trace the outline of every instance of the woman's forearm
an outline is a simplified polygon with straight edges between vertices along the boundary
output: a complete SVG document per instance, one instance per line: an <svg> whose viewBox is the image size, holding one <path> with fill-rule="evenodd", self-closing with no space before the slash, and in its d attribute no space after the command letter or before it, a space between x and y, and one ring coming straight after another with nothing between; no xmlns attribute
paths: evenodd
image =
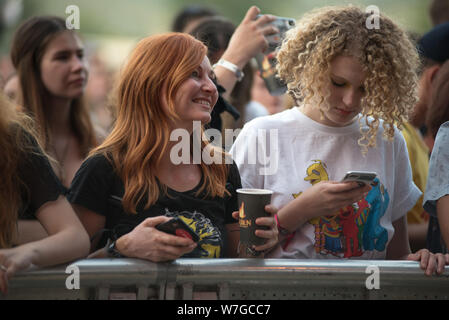
<svg viewBox="0 0 449 320"><path fill-rule="evenodd" d="M293 232L299 228L306 223L310 219L306 216L301 204L301 199L296 199L287 204L283 208L278 211L278 222L281 227L289 232Z"/></svg>
<svg viewBox="0 0 449 320"><path fill-rule="evenodd" d="M27 243L17 248L31 255L31 263L37 266L46 266L58 264L74 260L80 258L86 257L89 251L90 243L88 236L84 229L74 226L63 230L55 234L38 241Z"/></svg>
<svg viewBox="0 0 449 320"><path fill-rule="evenodd" d="M43 239L47 237L48 233L42 225L38 220L18 220L18 230L17 237L13 240L13 244L16 246Z"/></svg>

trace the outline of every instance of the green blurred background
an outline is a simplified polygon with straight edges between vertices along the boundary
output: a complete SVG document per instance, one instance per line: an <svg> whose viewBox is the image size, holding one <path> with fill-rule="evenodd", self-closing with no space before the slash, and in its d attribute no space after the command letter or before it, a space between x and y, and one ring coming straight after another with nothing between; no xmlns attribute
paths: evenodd
<svg viewBox="0 0 449 320"><path fill-rule="evenodd" d="M302 14L310 9L327 5L344 4L350 3L363 6L376 5L380 10L408 30L423 33L431 27L428 11L430 0L354 0L350 1L342 0L261 0L257 1L241 0L211 0L197 1L175 0L0 0L4 25L3 32L0 42L0 53L4 56L8 54L11 38L14 31L23 20L34 15L52 14L67 18L66 7L70 5L77 5L80 10L80 33L85 41L87 48L97 53L112 67L119 66L138 39L151 34L169 31L174 15L185 6L191 4L201 4L213 8L237 24L241 21L247 10L252 5L257 5L263 12L286 17L300 18Z"/></svg>

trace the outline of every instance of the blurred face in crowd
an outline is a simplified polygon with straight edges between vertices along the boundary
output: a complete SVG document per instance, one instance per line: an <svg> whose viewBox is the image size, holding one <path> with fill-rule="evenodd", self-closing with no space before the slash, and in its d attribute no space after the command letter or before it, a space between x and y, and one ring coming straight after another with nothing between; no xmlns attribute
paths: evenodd
<svg viewBox="0 0 449 320"><path fill-rule="evenodd" d="M18 96L20 88L19 79L17 75L14 75L8 79L5 84L4 89L4 93L12 100L10 101L17 102L18 100Z"/></svg>
<svg viewBox="0 0 449 320"><path fill-rule="evenodd" d="M271 115L282 111L285 109L285 96L275 96L271 95L266 86L264 81L257 72L254 76L253 83L251 90L251 96L252 100L256 101L263 105Z"/></svg>
<svg viewBox="0 0 449 320"><path fill-rule="evenodd" d="M340 55L333 59L330 66L330 75L328 87L329 96L327 100L330 109L322 108L323 116L321 116L320 111L316 106L305 106L305 113L314 120L327 126L340 127L346 126L352 123L361 110L361 101L365 94L364 82L366 77L363 71L362 66L355 57Z"/></svg>
<svg viewBox="0 0 449 320"><path fill-rule="evenodd" d="M211 112L218 99L218 92L213 80L215 76L210 64L209 59L205 56L201 63L181 85L176 94L174 101L175 110L182 123L178 124L178 127L191 128L193 124L193 121L199 121L203 124L207 123L211 121Z"/></svg>
<svg viewBox="0 0 449 320"><path fill-rule="evenodd" d="M84 48L78 36L72 32L68 31L64 31L53 38L49 43L43 55L40 67L41 75L43 83L47 90L55 97L72 99L80 97L83 93L87 80L88 73L86 60L84 56Z"/></svg>
<svg viewBox="0 0 449 320"><path fill-rule="evenodd" d="M415 127L420 127L424 125L425 120L432 93L432 83L441 65L434 65L424 69L420 77L418 85L418 101L415 106L413 112L411 116L410 121Z"/></svg>

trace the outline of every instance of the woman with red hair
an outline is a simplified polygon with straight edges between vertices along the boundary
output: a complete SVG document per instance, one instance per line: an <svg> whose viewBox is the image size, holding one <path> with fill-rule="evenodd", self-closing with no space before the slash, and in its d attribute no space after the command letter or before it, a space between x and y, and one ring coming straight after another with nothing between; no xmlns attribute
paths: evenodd
<svg viewBox="0 0 449 320"><path fill-rule="evenodd" d="M236 164L227 164L229 159L222 150L213 146L203 136L202 125L210 122L211 112L218 98L214 73L206 55L207 49L201 42L186 34L172 33L148 37L139 42L122 73L117 90L118 116L112 132L101 145L92 151L77 173L72 184L69 198L91 237L106 228L111 235L104 236L92 248L103 248L97 253L146 259L154 262L171 260L181 257L212 257L235 256L239 237L238 227L233 217L237 217L237 201L236 190L242 186ZM154 227L174 217L179 217L191 227L201 237L197 244L191 239L161 232ZM277 241L277 228L273 217L258 219L258 224L268 227L267 230L258 230L255 234L268 240L265 244L254 249L265 250L274 246ZM172 138L173 132L186 132L188 140L187 161L178 162L173 159L176 142ZM212 154L217 161L207 164L203 161L195 161L194 153L195 145L200 146L202 154ZM200 132L195 135L194 128L195 121L199 124ZM268 211L273 212L274 208L268 207Z"/></svg>

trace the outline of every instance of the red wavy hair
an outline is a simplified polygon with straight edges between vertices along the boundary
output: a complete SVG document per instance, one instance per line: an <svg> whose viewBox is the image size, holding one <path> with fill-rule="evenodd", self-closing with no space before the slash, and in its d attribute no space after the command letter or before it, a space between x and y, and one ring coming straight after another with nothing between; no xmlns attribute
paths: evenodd
<svg viewBox="0 0 449 320"><path fill-rule="evenodd" d="M156 202L160 194L160 187L166 192L166 186L158 184L155 173L155 169L160 161L164 153L169 152L168 145L170 138L171 129L170 125L173 119L178 119L173 103L178 90L183 83L201 63L206 55L207 49L201 42L186 34L178 33L170 33L148 37L140 41L129 57L129 61L122 72L117 89L117 118L111 133L99 147L92 151L91 155L102 153L111 161L118 175L122 180L125 188L123 200L123 207L127 213L136 213L137 204L146 197L145 209ZM203 175L203 183L198 192L206 190L206 196L218 196L223 197L226 192L225 186L228 172L228 167L224 164L200 164ZM212 147L206 140L201 143L202 149ZM161 102L164 97L168 104L168 110L162 106ZM224 154L222 150L214 148L214 152L219 152L224 160Z"/></svg>

